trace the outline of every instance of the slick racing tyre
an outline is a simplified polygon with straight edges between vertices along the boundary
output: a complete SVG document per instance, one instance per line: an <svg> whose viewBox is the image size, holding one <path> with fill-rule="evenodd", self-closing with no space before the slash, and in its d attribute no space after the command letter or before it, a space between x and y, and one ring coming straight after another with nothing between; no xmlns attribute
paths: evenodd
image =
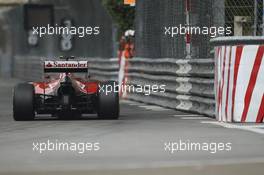
<svg viewBox="0 0 264 175"><path fill-rule="evenodd" d="M13 101L13 116L14 120L19 121L27 121L32 120L35 118L34 103L34 94L35 94L34 90L34 86L30 84L24 83L23 84L19 84L14 88Z"/></svg>
<svg viewBox="0 0 264 175"><path fill-rule="evenodd" d="M108 81L110 82L100 83L99 85L97 95L98 96L97 103L97 113L99 118L106 119L118 119L119 117L119 97L118 88L115 87L115 85L119 85L117 83L113 81Z"/></svg>

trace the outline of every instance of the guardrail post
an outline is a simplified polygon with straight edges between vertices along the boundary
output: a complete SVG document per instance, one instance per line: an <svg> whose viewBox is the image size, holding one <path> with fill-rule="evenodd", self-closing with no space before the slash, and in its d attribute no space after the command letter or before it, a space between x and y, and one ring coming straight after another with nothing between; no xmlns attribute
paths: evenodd
<svg viewBox="0 0 264 175"><path fill-rule="evenodd" d="M264 0L263 0L263 4L262 15L263 13L262 20L262 34L264 37Z"/></svg>
<svg viewBox="0 0 264 175"><path fill-rule="evenodd" d="M191 35L189 31L190 30L188 30L185 37L186 47L186 58L189 59L191 58ZM190 0L185 0L185 10L186 22L186 26L187 28L190 27Z"/></svg>

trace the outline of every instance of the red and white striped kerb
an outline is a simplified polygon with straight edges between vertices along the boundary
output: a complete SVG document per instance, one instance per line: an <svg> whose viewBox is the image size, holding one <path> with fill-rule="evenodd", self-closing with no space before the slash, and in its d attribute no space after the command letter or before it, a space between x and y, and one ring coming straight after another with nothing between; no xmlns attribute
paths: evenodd
<svg viewBox="0 0 264 175"><path fill-rule="evenodd" d="M216 116L219 121L228 122L247 122L262 123L264 116L264 60L263 62L264 45L237 45L233 46L219 46L215 47L215 58L216 62L215 77L216 101Z"/></svg>

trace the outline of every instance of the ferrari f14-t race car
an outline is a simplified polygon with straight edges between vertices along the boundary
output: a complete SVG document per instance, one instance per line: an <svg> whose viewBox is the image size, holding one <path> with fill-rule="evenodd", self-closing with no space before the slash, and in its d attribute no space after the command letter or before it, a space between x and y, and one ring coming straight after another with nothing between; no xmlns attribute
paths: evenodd
<svg viewBox="0 0 264 175"><path fill-rule="evenodd" d="M119 115L119 97L118 90L115 89L115 82L112 81L104 82L91 81L88 75L88 61L69 61L69 57L65 60L61 61L44 61L44 75L45 77L43 82L37 82L21 83L14 87L13 102L13 116L15 121L33 120L37 114L49 114L61 118L68 118L74 116L80 116L83 114L97 114L99 118L108 119L118 119ZM81 73L86 73L85 78L81 78ZM108 91L105 91L107 87Z"/></svg>

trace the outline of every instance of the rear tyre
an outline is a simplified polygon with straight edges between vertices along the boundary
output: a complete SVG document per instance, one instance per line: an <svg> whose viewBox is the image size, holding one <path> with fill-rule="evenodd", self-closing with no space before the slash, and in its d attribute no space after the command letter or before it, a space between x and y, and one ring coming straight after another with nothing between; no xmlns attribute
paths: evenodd
<svg viewBox="0 0 264 175"><path fill-rule="evenodd" d="M109 82L100 83L99 86L97 94L98 97L97 102L97 113L99 118L106 119L110 119L114 120L119 118L119 97L118 88L114 85L117 85L117 83L113 81L109 81Z"/></svg>
<svg viewBox="0 0 264 175"><path fill-rule="evenodd" d="M35 118L34 101L35 92L34 91L34 86L30 84L24 83L20 83L22 84L18 84L14 89L13 100L13 116L14 120L19 121L27 121L32 120Z"/></svg>

